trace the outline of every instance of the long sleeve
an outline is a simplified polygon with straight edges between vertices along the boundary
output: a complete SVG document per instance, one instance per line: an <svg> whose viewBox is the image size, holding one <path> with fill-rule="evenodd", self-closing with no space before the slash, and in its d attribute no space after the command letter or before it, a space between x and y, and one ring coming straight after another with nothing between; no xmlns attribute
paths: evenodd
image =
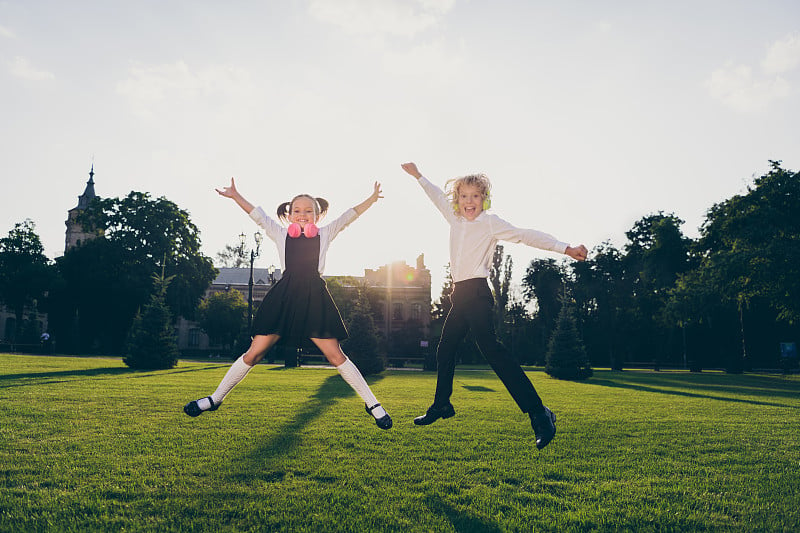
<svg viewBox="0 0 800 533"><path fill-rule="evenodd" d="M495 215L491 215L487 217L490 224L491 232L495 239L515 243L522 243L528 246L564 254L568 244L560 241L555 237L551 235L537 230L517 228L508 222Z"/></svg>
<svg viewBox="0 0 800 533"><path fill-rule="evenodd" d="M438 187L423 176L422 176L417 180L426 194L448 222L451 224L455 222L457 218L450 202L445 193Z"/></svg>

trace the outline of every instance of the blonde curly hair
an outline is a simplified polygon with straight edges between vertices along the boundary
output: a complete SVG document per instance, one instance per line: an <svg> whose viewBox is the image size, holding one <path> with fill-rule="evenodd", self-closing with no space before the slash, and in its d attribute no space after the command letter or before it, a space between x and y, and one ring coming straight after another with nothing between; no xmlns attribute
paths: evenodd
<svg viewBox="0 0 800 533"><path fill-rule="evenodd" d="M491 184L489 179L484 173L467 175L449 180L445 183L445 194L449 197L451 205L456 215L460 215L458 200L459 193L462 186L473 186L477 188L482 195L484 211L490 208L491 204Z"/></svg>

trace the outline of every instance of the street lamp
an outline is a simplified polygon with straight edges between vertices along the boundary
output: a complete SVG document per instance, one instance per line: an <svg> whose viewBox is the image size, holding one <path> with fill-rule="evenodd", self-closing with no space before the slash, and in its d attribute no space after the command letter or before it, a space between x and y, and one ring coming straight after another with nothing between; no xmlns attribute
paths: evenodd
<svg viewBox="0 0 800 533"><path fill-rule="evenodd" d="M252 298L254 280L253 276L254 258L260 255L260 247L263 237L260 232L254 233L254 238L256 245L255 249L250 249L250 273L248 285L248 332L250 332L252 328L252 320L253 316L252 309ZM239 235L240 241L240 245L237 250L240 257L245 258L246 243L247 235L243 232Z"/></svg>

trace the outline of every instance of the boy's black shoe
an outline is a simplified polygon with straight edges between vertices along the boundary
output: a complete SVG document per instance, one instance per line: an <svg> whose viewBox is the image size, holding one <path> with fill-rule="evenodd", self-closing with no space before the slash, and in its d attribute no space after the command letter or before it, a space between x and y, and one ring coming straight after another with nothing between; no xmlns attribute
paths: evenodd
<svg viewBox="0 0 800 533"><path fill-rule="evenodd" d="M380 428L386 430L390 429L393 424L392 420L388 413L380 418L375 418L376 425ZM366 412L372 416L372 410L373 410L382 404L378 403L370 407L365 404Z"/></svg>
<svg viewBox="0 0 800 533"><path fill-rule="evenodd" d="M427 409L426 414L415 418L414 420L414 424L419 425L427 425L431 424L440 418L446 419L455 416L455 411L453 405L449 403L443 407L438 407L432 406Z"/></svg>
<svg viewBox="0 0 800 533"><path fill-rule="evenodd" d="M196 417L204 412L198 405L198 400L193 400L185 405L183 409L186 414L192 417ZM206 411L214 411L218 409L221 404L215 404L212 398L210 396L206 398L210 401L211 407Z"/></svg>
<svg viewBox="0 0 800 533"><path fill-rule="evenodd" d="M530 414L531 424L535 433L536 439L536 445L539 450L543 449L554 437L556 433L556 429L555 424L556 420L556 416L551 410L544 406L544 412L536 415Z"/></svg>

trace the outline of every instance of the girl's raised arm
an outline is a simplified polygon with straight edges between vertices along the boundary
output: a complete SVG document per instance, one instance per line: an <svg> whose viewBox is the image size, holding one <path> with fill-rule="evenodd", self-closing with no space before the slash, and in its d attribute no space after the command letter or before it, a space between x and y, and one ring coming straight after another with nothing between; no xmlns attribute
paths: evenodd
<svg viewBox="0 0 800 533"><path fill-rule="evenodd" d="M383 197L381 194L380 183L376 181L374 184L374 192L364 201L353 208L359 216L365 212L372 205L377 202L378 199Z"/></svg>
<svg viewBox="0 0 800 533"><path fill-rule="evenodd" d="M229 187L225 187L221 190L219 189L215 189L217 193L224 197L233 199L246 213L250 214L253 210L254 206L241 195L236 188L233 176Z"/></svg>

